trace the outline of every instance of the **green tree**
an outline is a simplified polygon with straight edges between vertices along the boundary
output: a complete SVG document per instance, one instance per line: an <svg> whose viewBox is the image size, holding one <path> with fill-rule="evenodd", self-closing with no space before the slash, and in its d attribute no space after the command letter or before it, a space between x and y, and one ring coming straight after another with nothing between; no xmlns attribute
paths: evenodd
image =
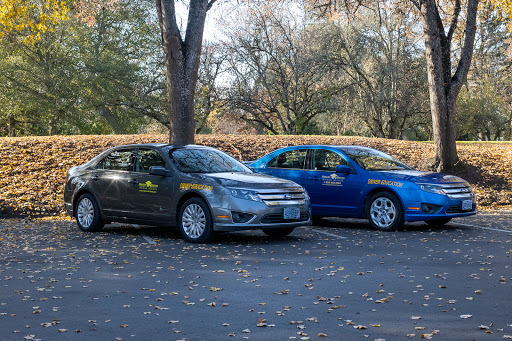
<svg viewBox="0 0 512 341"><path fill-rule="evenodd" d="M435 152L435 157L433 165L438 171L448 171L457 164L458 160L455 129L456 107L457 98L470 68L477 26L478 0L461 0L447 1L425 0L395 0L379 2L393 4L395 10L407 16L412 9L422 23L430 98L430 108L432 117ZM316 11L324 15L336 13L352 14L365 5L376 2L371 0L310 0L308 1ZM454 53L452 48L454 36L463 40L462 48Z"/></svg>
<svg viewBox="0 0 512 341"><path fill-rule="evenodd" d="M422 57L423 51L419 47L412 31L415 25L413 18L396 13L384 5L377 3L372 7L360 11L360 16L348 22L325 24L318 39L321 43L320 51L325 51L322 60L326 71L336 69L350 88L342 93L344 98L340 98L339 102L345 106L337 109L360 118L372 136L387 138L400 139L415 123L414 118L421 114L428 103L426 83L425 62Z"/></svg>
<svg viewBox="0 0 512 341"><path fill-rule="evenodd" d="M317 60L316 45L312 43L316 38L313 33L308 31L303 18L297 18L297 14L290 10L288 5L271 3L256 9L250 10L243 23L237 22L229 33L228 68L232 81L227 99L228 105L232 110L241 110L243 119L247 122L263 128L273 134L302 134L310 129L316 116L329 110L332 98L337 90L331 86L331 75L323 70Z"/></svg>

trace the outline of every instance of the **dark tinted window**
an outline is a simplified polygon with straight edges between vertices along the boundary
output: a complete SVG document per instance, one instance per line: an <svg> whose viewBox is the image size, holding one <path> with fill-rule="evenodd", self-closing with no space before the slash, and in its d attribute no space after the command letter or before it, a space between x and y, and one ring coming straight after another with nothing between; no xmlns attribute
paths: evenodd
<svg viewBox="0 0 512 341"><path fill-rule="evenodd" d="M232 172L251 172L248 168L235 159L219 151L204 149L178 149L171 152L170 156L176 166L181 172L190 173L209 173Z"/></svg>
<svg viewBox="0 0 512 341"><path fill-rule="evenodd" d="M293 150L282 153L268 163L268 168L275 168L296 169L303 169L305 162L306 158L307 150Z"/></svg>
<svg viewBox="0 0 512 341"><path fill-rule="evenodd" d="M335 171L337 165L347 165L347 163L340 155L335 152L327 150L322 149L318 149L314 151L314 153L312 169L316 170L329 171Z"/></svg>
<svg viewBox="0 0 512 341"><path fill-rule="evenodd" d="M152 166L160 166L165 167L165 162L156 150L150 149L140 149L137 156L136 171L138 172L149 173L149 168Z"/></svg>
<svg viewBox="0 0 512 341"><path fill-rule="evenodd" d="M118 170L127 171L132 171L134 158L135 154L135 150L116 150L111 153L104 158L98 165L98 169Z"/></svg>
<svg viewBox="0 0 512 341"><path fill-rule="evenodd" d="M360 148L339 148L346 154L355 162L360 166L365 169L374 171L385 170L396 170L411 169L411 167L388 155L380 151L372 149Z"/></svg>

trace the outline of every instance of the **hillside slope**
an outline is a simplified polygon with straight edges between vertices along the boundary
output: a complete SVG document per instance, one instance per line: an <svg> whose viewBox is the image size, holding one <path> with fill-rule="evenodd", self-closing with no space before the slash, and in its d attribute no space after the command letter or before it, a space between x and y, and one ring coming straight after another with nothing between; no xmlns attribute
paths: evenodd
<svg viewBox="0 0 512 341"><path fill-rule="evenodd" d="M167 142L167 135L110 135L108 136L62 136L38 137L0 138L0 217L19 216L43 216L64 214L62 195L67 170L72 166L82 164L107 148L121 144ZM357 137L307 136L256 136L234 135L197 135L196 144L212 146L220 149L242 160L253 160L277 148L293 145L315 144L361 145L379 149L401 160L418 169L425 170L426 161L433 156L433 145L426 143ZM471 143L458 145L459 156L466 165L458 174L474 185L480 206L494 207L504 205L512 205L512 144Z"/></svg>

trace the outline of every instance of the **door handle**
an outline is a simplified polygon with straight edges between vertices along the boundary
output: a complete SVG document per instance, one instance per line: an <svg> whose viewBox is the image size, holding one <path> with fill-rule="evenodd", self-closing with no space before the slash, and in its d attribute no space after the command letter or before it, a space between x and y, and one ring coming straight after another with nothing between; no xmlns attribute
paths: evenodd
<svg viewBox="0 0 512 341"><path fill-rule="evenodd" d="M135 185L138 184L139 184L139 183L138 179L131 179L133 180L129 180L128 182Z"/></svg>
<svg viewBox="0 0 512 341"><path fill-rule="evenodd" d="M93 175L91 178L91 180L96 181L100 180L99 179L99 176L97 175Z"/></svg>

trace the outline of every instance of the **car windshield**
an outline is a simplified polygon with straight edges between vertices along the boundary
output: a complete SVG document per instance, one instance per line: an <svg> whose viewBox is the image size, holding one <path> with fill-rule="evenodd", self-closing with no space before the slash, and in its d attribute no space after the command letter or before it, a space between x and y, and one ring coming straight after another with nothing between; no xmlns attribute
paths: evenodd
<svg viewBox="0 0 512 341"><path fill-rule="evenodd" d="M375 171L379 171L402 170L406 169L408 170L412 168L396 159L384 153L377 150L372 149L360 148L339 148L361 167L367 170Z"/></svg>
<svg viewBox="0 0 512 341"><path fill-rule="evenodd" d="M219 151L207 149L175 149L170 151L170 156L179 171L186 173L210 173L233 172L251 172L247 167L235 159Z"/></svg>

